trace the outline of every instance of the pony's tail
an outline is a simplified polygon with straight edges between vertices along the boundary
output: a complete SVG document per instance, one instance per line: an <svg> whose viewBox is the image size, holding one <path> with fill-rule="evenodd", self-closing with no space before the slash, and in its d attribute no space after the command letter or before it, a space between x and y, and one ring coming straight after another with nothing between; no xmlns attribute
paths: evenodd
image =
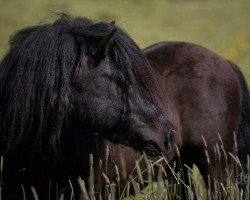
<svg viewBox="0 0 250 200"><path fill-rule="evenodd" d="M241 117L238 131L237 136L237 141L238 151L237 156L238 156L242 166L243 171L246 173L248 172L248 157L250 154L250 107L249 92L247 84L245 79L243 75L238 66L230 61L228 61L232 68L236 74L240 83L241 90L242 96L242 104Z"/></svg>

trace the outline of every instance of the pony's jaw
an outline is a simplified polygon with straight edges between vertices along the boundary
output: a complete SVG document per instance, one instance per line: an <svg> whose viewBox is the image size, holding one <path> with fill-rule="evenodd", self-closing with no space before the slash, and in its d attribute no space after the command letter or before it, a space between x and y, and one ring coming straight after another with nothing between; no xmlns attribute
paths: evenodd
<svg viewBox="0 0 250 200"><path fill-rule="evenodd" d="M139 123L143 125L139 126L137 124L137 128L135 128L135 135L137 135L140 137L135 140L135 144L137 141L140 145L138 148L141 152L144 151L150 156L156 156L165 155L171 150L172 146L173 138L172 138L174 129L173 125L167 120L159 113L159 116L154 118L150 123L146 124L142 123L144 122ZM136 123L134 126L136 127Z"/></svg>

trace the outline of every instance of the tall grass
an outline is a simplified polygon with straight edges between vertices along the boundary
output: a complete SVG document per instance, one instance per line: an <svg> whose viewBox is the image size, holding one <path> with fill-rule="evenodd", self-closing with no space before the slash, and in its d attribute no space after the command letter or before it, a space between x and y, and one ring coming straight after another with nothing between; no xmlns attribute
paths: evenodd
<svg viewBox="0 0 250 200"><path fill-rule="evenodd" d="M184 164L179 157L175 162L170 164L168 160L163 156L157 160L153 161L148 158L146 154L143 154L134 164L134 169L125 184L120 184L122 174L122 170L115 166L116 174L116 178L112 180L109 177L107 170L107 165L109 154L109 148L106 149L106 155L99 167L103 168L101 176L104 178L105 182L101 187L97 186L95 182L96 178L93 163L93 155L90 155L89 170L89 179L84 181L79 176L78 181L80 188L80 194L74 192L74 189L69 179L69 187L71 192L70 199L93 200L133 200L146 199L150 200L171 199L183 199L183 198L191 200L196 199L202 199L206 200L213 199L225 199L248 200L250 195L250 175L242 173L242 167L238 157L230 153L225 152L223 143L214 145L214 152L218 160L218 165L224 160L228 160L230 156L235 164L236 174L236 179L233 178L234 174L227 173L226 182L222 183L217 180L211 180L209 173L208 176L208 184L206 187L198 168L195 165L191 167ZM30 187L35 200L39 200L35 187ZM63 190L58 192L58 199L64 200ZM206 154L206 158L204 158L209 164L209 154ZM3 160L1 158L1 171L2 173ZM141 167L142 163L146 163L146 167ZM250 166L249 157L248 159L248 171ZM88 187L87 189L85 181L88 181ZM239 184L243 185L245 187L239 188ZM25 191L22 198L25 200ZM204 140L205 146L207 142Z"/></svg>
<svg viewBox="0 0 250 200"><path fill-rule="evenodd" d="M117 199L126 200L153 199L157 200L162 199L181 199L185 196L186 199L244 199L248 200L250 195L249 190L250 186L249 181L249 175L246 174L236 181L232 181L232 174L228 174L227 180L224 184L216 180L213 181L213 185L211 185L211 180L207 187L206 187L196 166L191 168L184 164L183 166L180 161L175 165L170 165L164 156L155 161L151 161L144 155L136 165L135 163L135 171L138 173L134 176L130 176L125 187L120 188L119 182L113 182L108 179L107 175L103 174L105 176L106 182L104 186L105 190L105 193L93 196L91 194L87 194L84 184L82 184L82 190L81 199L99 199L103 200L106 199L110 200ZM140 161L145 160L147 164L147 169L143 171L140 167ZM245 191L239 189L238 185L240 180L245 182ZM235 166L239 167L240 165L237 157L231 154L234 158L235 162ZM185 171L188 178L188 182L184 182L184 176L183 171ZM177 170L178 164L182 166ZM94 185L90 186L94 188ZM245 180L241 179L244 177Z"/></svg>

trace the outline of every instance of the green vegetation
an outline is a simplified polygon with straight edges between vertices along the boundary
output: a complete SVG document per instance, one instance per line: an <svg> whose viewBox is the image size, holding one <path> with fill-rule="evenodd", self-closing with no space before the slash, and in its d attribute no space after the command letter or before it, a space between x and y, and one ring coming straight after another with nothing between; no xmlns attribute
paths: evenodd
<svg viewBox="0 0 250 200"><path fill-rule="evenodd" d="M250 44L250 1L246 0L231 1L227 0L159 0L155 1L149 0L88 0L56 0L52 1L48 0L0 0L0 57L2 57L8 48L7 40L12 33L24 27L33 25L38 23L55 19L55 13L60 12L64 12L79 16L85 16L91 19L99 21L111 21L115 20L117 24L126 30L142 48L157 42L167 40L173 40L188 41L200 44L235 62L239 65L250 83Z"/></svg>

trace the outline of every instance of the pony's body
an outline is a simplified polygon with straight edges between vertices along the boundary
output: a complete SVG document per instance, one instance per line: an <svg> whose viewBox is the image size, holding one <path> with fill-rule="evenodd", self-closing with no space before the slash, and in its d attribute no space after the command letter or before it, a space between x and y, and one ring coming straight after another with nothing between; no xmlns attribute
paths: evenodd
<svg viewBox="0 0 250 200"><path fill-rule="evenodd" d="M194 44L182 42L163 42L144 49L144 52L152 66L158 74L158 79L161 85L164 89L164 101L168 115L176 130L175 144L180 152L181 161L189 166L196 164L199 168L207 184L207 175L209 174L212 181L214 177L225 184L227 175L226 170L229 170L230 175L234 168L234 163L232 158L228 153L235 155L235 147L234 134L238 131L241 109L241 98L240 85L236 75L228 62L214 53L200 46ZM227 164L223 157L219 162L218 157L220 153L215 151L216 145L221 146L222 142L227 155ZM176 155L176 151L174 148L171 153L165 155L170 162ZM208 155L204 154L207 150ZM217 163L220 162L220 167Z"/></svg>
<svg viewBox="0 0 250 200"><path fill-rule="evenodd" d="M105 166L105 149L108 144L110 153L107 174L111 181L115 179L115 165L122 169L121 156L125 159L127 174L133 173L134 161L140 157L140 152L144 151L154 158L162 152L168 161L172 162L179 156L190 167L194 162L200 169L206 181L207 174L224 182L226 176L225 165L231 173L234 167L230 155L226 161L222 159L219 166L214 148L223 142L225 153L236 154L234 132L238 132L242 103L242 96L239 81L230 63L207 49L190 43L173 42L154 45L141 51L125 33L113 24L107 23L96 23L80 18L72 19L64 16L53 24L39 26L24 30L14 38L9 52L0 65L0 93L1 97L0 108L1 153L4 157L3 194L7 198L19 198L23 191L19 184L23 184L27 195L31 195L30 186L34 185L41 199L47 199L50 192L52 200L68 183L68 179L74 180L73 185L77 184L76 178L80 176L88 183L89 153L94 155L95 178L100 186L104 183L99 177L99 158ZM250 153L246 147L241 156ZM205 155L205 149L209 157L209 162ZM243 137L248 139L248 131Z"/></svg>

